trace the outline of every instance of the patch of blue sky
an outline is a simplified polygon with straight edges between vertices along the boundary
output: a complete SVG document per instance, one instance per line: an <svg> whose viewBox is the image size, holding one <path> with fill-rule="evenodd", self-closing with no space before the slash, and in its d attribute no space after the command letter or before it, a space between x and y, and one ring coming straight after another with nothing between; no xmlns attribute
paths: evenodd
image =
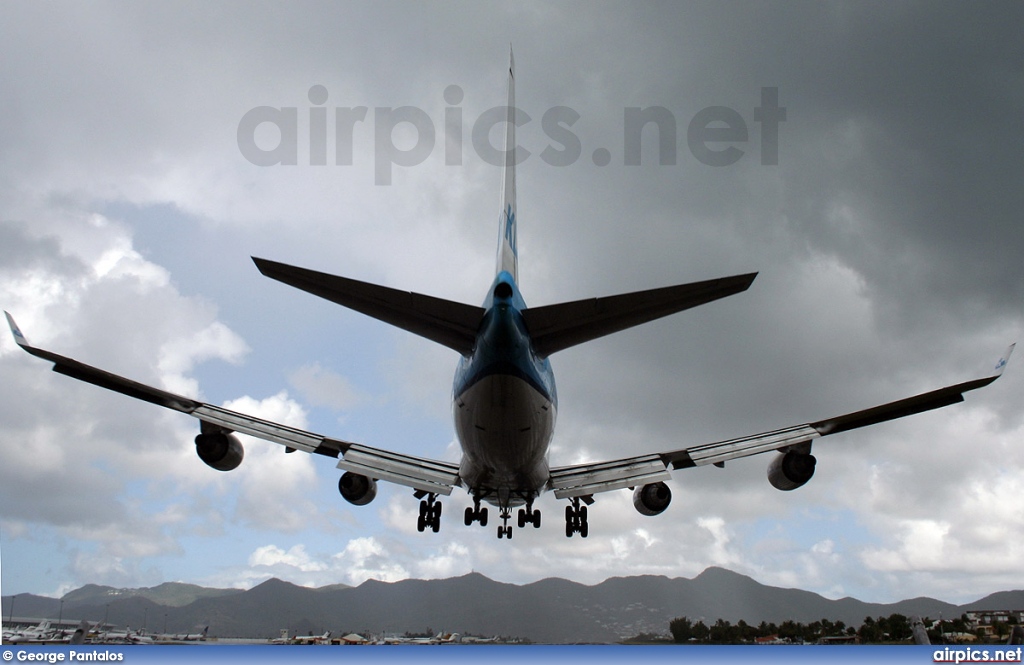
<svg viewBox="0 0 1024 665"><path fill-rule="evenodd" d="M790 543L794 550L809 551L824 540L831 540L837 548L845 544L854 545L859 548L868 543L875 542L876 536L870 529L861 524L856 513L849 510L836 510L821 506L802 504L792 508L787 514L778 518L766 518L745 522L741 537L751 545L768 539L783 538Z"/></svg>

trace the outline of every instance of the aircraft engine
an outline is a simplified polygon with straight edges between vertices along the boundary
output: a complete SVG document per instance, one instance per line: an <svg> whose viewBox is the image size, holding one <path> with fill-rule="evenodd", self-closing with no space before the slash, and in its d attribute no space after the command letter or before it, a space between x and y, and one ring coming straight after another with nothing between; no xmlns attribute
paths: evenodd
<svg viewBox="0 0 1024 665"><path fill-rule="evenodd" d="M767 474L770 483L779 490L788 491L801 487L809 481L815 472L816 458L811 454L792 451L778 454L768 467Z"/></svg>
<svg viewBox="0 0 1024 665"><path fill-rule="evenodd" d="M668 486L663 482L649 484L635 488L633 496L633 504L637 511L643 515L648 516L654 516L663 512L669 505L671 501L671 492Z"/></svg>
<svg viewBox="0 0 1024 665"><path fill-rule="evenodd" d="M353 504L358 506L367 505L376 497L377 489L376 480L357 474L350 472L345 472L339 480L339 491L344 499Z"/></svg>
<svg viewBox="0 0 1024 665"><path fill-rule="evenodd" d="M215 432L197 435L195 441L197 453L204 463L213 468L220 471L229 471L238 467L244 458L244 448L235 435L221 432Z"/></svg>

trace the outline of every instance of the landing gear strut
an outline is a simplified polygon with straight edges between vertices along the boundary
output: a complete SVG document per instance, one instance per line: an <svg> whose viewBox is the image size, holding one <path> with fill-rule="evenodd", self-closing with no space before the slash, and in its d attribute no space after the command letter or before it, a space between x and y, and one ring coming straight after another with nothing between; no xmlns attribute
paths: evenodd
<svg viewBox="0 0 1024 665"><path fill-rule="evenodd" d="M497 530L497 535L499 539L506 537L511 540L513 531L511 526L507 524L511 514L511 508L507 506L500 508L500 516L503 523Z"/></svg>
<svg viewBox="0 0 1024 665"><path fill-rule="evenodd" d="M440 519L442 512L442 504L436 500L437 495L433 493L429 493L421 500L417 525L417 531L422 532L429 528L436 533L440 530ZM419 498L425 495L421 495Z"/></svg>
<svg viewBox="0 0 1024 665"><path fill-rule="evenodd" d="M574 533L579 533L582 538L587 538L589 531L587 512L587 507L584 505L580 506L580 500L577 496L571 499L571 504L565 508L566 534L567 537L572 537Z"/></svg>

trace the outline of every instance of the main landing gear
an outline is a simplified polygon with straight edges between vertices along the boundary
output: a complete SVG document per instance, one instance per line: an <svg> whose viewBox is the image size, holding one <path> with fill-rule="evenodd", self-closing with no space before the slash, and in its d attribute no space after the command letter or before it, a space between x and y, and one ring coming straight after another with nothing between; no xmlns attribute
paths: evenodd
<svg viewBox="0 0 1024 665"><path fill-rule="evenodd" d="M480 497L474 497L474 507L466 507L464 521L466 526L470 526L474 522L479 522L481 526L486 526L488 519L488 510L486 507L480 508Z"/></svg>
<svg viewBox="0 0 1024 665"><path fill-rule="evenodd" d="M541 524L541 514L539 510L534 510L532 507L532 503L528 503L526 507L518 511L518 524L519 528L523 528L528 523L532 524L535 528L539 528Z"/></svg>
<svg viewBox="0 0 1024 665"><path fill-rule="evenodd" d="M571 504L567 506L565 510L566 532L566 537L572 537L574 533L579 533L582 538L587 538L589 531L587 509L586 505L580 505L580 500L577 496L570 500Z"/></svg>
<svg viewBox="0 0 1024 665"><path fill-rule="evenodd" d="M442 504L436 500L437 495L433 493L417 493L417 498L421 498L419 514L417 522L417 531L422 532L429 528L436 533L439 531L442 511Z"/></svg>

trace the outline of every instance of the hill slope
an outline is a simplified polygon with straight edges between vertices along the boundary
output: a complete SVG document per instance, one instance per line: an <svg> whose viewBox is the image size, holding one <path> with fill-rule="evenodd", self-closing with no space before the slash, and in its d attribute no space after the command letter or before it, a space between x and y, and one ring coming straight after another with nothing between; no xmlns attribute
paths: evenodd
<svg viewBox="0 0 1024 665"><path fill-rule="evenodd" d="M407 580L391 583L370 580L356 587L333 585L312 590L273 578L247 591L170 583L147 589L118 589L88 585L64 596L63 617L100 620L106 615L110 624L140 627L147 621L150 632L185 632L209 625L211 635L243 637L274 637L284 628L299 634L362 632L367 634L453 631L465 634L515 636L541 643L612 642L643 632L665 634L671 619L682 616L711 623L717 619L754 624L792 620L806 623L825 618L858 627L865 618L894 614L953 617L969 609L1016 609L1024 607L1024 591L1002 591L961 607L930 598L917 598L890 604L867 603L851 598L831 600L811 592L763 585L749 577L719 568L709 568L693 579L652 576L612 578L592 587L554 577L522 586L497 582L476 573L443 580ZM15 611L18 616L57 617L60 600L24 594L17 596ZM3 616L9 615L11 598L3 597Z"/></svg>

